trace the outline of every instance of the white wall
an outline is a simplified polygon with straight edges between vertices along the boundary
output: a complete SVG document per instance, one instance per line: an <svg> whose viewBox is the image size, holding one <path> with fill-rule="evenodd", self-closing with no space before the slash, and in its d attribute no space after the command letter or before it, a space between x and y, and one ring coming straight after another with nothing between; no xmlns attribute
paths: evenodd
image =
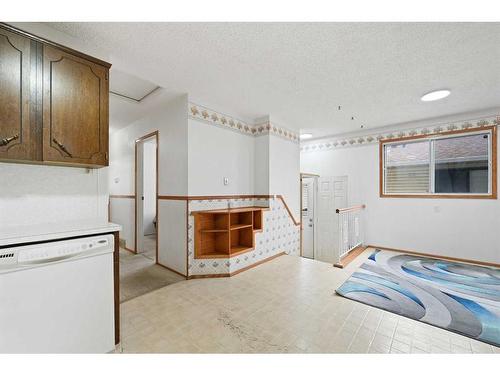
<svg viewBox="0 0 500 375"><path fill-rule="evenodd" d="M254 152L255 156L254 163L254 193L257 195L269 195L269 150L269 137L270 136L266 135L255 137L254 146Z"/></svg>
<svg viewBox="0 0 500 375"><path fill-rule="evenodd" d="M220 195L253 194L254 190L254 137L230 130L225 129L190 118L188 122L189 132L188 148L189 152L189 195ZM228 185L222 184L225 176L230 180Z"/></svg>
<svg viewBox="0 0 500 375"><path fill-rule="evenodd" d="M350 204L366 203L366 228L365 243L369 244L447 256L491 262L500 263L500 200L384 198L379 198L379 179L378 144L373 144L328 151L306 152L301 153L301 172L318 173L321 176L345 175L349 176L349 196Z"/></svg>
<svg viewBox="0 0 500 375"><path fill-rule="evenodd" d="M31 225L91 219L95 218L107 221L107 191L108 187L107 168L93 169L62 167L39 165L29 165L6 163L0 163L0 175L2 176L0 186L0 226L5 227L23 225Z"/></svg>
<svg viewBox="0 0 500 375"><path fill-rule="evenodd" d="M292 142L277 136L271 135L269 137L269 194L283 195L288 206L292 212L296 221L300 221L300 149L298 143Z"/></svg>
<svg viewBox="0 0 500 375"><path fill-rule="evenodd" d="M188 183L188 150L187 143L188 139L187 122L187 95L183 95L159 104L149 115L120 130L113 132L110 138L110 165L109 169L110 189L110 195L131 195L135 194L134 160L135 156L135 140L154 131L159 130L158 144L159 150L158 169L159 195L187 195ZM111 198L112 220L124 226L120 236L126 240L128 248L135 249L134 228L135 217L132 204L132 211L129 206L131 199ZM169 229L165 227L164 222L159 221L159 244L174 240L168 237ZM161 259L161 253L172 249L159 246L159 259ZM162 208L159 208L158 216L169 215L161 212ZM185 248L176 250L185 252ZM182 236L178 232L176 236Z"/></svg>
<svg viewBox="0 0 500 375"><path fill-rule="evenodd" d="M135 219L134 221L135 213L135 200L129 198L125 199L121 198L116 198L110 197L110 221L114 223L119 224L123 227L120 233L120 238L125 240L125 246L130 250L134 250L135 244Z"/></svg>
<svg viewBox="0 0 500 375"><path fill-rule="evenodd" d="M158 262L163 265L168 267L186 276L187 258L187 201L167 200L159 200L159 207L158 219L159 227L159 247Z"/></svg>
<svg viewBox="0 0 500 375"><path fill-rule="evenodd" d="M187 95L182 95L165 103L159 103L156 109L152 111L145 117L120 130L113 132L110 138L110 194L134 194L134 170L135 140L154 131L159 130L159 195L187 195L188 168L187 129Z"/></svg>

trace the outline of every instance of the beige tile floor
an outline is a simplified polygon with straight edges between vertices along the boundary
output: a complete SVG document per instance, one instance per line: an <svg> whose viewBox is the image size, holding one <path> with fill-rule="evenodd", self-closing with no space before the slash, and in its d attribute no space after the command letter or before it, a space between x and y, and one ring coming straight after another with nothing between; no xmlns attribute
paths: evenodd
<svg viewBox="0 0 500 375"><path fill-rule="evenodd" d="M335 294L334 290L368 257L367 250L343 270L334 268L328 264L299 257L283 256L230 278L188 280L176 283L129 301L122 304L122 341L117 350L126 353L162 352L167 353L440 353L500 353L500 349L456 334L346 299Z"/></svg>
<svg viewBox="0 0 500 375"><path fill-rule="evenodd" d="M144 252L136 254L120 248L120 301L124 302L155 290L186 279L156 264L155 263L155 254L156 250L155 245L155 236L148 236L144 245Z"/></svg>

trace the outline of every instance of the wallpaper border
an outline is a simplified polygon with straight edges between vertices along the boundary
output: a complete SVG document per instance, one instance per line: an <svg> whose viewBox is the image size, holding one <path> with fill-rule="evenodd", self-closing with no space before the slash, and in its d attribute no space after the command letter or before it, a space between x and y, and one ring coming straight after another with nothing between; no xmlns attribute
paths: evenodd
<svg viewBox="0 0 500 375"><path fill-rule="evenodd" d="M251 124L233 117L210 109L201 105L189 102L188 115L189 118L201 121L206 123L212 125L239 132L246 135L252 136L256 136L269 134L274 135L293 142L298 143L299 141L299 134L286 128L276 125L269 121L257 124Z"/></svg>
<svg viewBox="0 0 500 375"><path fill-rule="evenodd" d="M449 131L480 128L493 125L500 126L500 116L490 116L475 119L451 122L408 129L404 129L375 133L364 135L355 135L348 137L335 137L313 141L309 143L301 145L300 152L307 152L326 151L335 149L366 145L375 144L382 140L388 140L398 138L403 138L412 137L418 135L424 135L437 134Z"/></svg>

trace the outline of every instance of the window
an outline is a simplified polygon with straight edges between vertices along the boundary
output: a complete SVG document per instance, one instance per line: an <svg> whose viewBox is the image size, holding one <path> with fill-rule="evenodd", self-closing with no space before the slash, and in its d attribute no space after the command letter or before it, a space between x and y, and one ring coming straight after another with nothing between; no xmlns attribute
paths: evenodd
<svg viewBox="0 0 500 375"><path fill-rule="evenodd" d="M496 198L496 127L487 128L443 133L436 135L414 137L410 140L389 140L380 142L381 170L381 197L435 197L458 198Z"/></svg>

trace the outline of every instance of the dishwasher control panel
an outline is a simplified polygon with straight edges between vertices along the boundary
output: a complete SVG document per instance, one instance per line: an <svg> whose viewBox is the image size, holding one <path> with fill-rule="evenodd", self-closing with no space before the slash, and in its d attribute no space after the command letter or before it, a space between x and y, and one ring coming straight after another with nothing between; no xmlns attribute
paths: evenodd
<svg viewBox="0 0 500 375"><path fill-rule="evenodd" d="M56 261L86 254L90 255L100 250L109 249L113 249L114 245L114 239L112 235L104 235L102 236L88 237L70 240L57 241L40 244L15 247L0 249L0 269L6 266L10 268L14 265L45 263Z"/></svg>

